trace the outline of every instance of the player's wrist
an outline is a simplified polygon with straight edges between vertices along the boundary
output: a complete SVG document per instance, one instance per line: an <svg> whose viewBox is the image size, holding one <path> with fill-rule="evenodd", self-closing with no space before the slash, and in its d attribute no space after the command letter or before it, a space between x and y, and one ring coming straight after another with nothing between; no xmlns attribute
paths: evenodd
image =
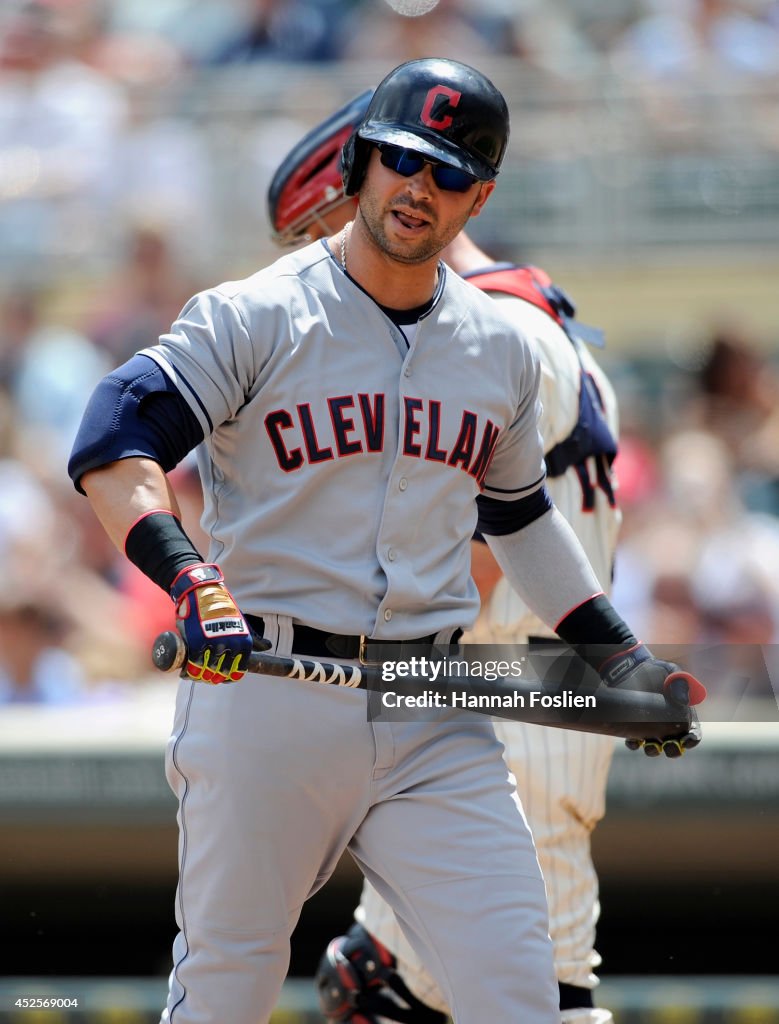
<svg viewBox="0 0 779 1024"><path fill-rule="evenodd" d="M555 631L566 643L575 648L597 646L601 648L612 646L613 652L622 647L635 645L639 642L626 623L617 612L605 594L601 593L592 596L569 611L557 624ZM605 655L601 655L600 661L605 660Z"/></svg>
<svg viewBox="0 0 779 1024"><path fill-rule="evenodd" d="M610 648L603 652L606 656L597 667L598 672L603 682L609 686L617 686L643 662L654 660L652 654L640 640L632 644L625 644L616 649Z"/></svg>
<svg viewBox="0 0 779 1024"><path fill-rule="evenodd" d="M594 595L570 611L555 627L557 634L609 685L616 685L628 670L618 671L623 659L632 657L629 652L634 652L636 663L652 656L635 636L605 595L601 593ZM614 673L614 681L610 681L610 673Z"/></svg>
<svg viewBox="0 0 779 1024"><path fill-rule="evenodd" d="M134 522L128 531L124 546L127 557L150 579L169 594L174 583L186 568L203 563L202 557L184 530L179 519L170 510L158 509L147 512Z"/></svg>
<svg viewBox="0 0 779 1024"><path fill-rule="evenodd" d="M218 565L211 563L206 563L201 560L193 564L184 567L176 576L169 589L171 597L177 606L186 596L196 589L208 586L224 585L224 576Z"/></svg>

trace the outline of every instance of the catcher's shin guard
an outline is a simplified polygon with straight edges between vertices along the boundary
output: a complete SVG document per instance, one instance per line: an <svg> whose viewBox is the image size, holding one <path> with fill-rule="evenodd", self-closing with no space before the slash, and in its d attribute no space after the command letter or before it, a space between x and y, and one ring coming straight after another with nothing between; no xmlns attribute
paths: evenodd
<svg viewBox="0 0 779 1024"><path fill-rule="evenodd" d="M318 966L315 981L321 1010L326 1020L338 1024L379 1024L380 1018L407 1024L445 1024L447 1017L418 1000L409 990L397 972L395 957L359 924L355 923L344 936L338 936L330 942Z"/></svg>

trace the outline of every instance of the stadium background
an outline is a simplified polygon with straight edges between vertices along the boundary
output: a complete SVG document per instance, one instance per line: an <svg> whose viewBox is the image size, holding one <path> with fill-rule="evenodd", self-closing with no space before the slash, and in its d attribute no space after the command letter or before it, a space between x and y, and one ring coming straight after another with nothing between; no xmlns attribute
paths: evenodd
<svg viewBox="0 0 779 1024"><path fill-rule="evenodd" d="M618 605L645 637L700 656L717 651L706 678L717 702L703 748L679 764L646 762L619 749L610 780L608 814L593 843L602 889L603 1000L624 1021L764 1023L779 1021L775 911L779 878L779 718L772 675L779 605L779 4L761 0L442 0L423 17L402 18L383 0L5 0L0 9L0 502L0 907L0 1021L143 1022L158 1019L173 932L175 808L162 774L162 750L172 711L172 683L148 672L149 640L171 620L169 603L117 557L65 476L65 461L83 404L98 376L166 328L188 296L202 286L250 272L275 257L264 209L265 188L276 163L303 131L406 58L441 53L484 68L507 95L514 125L505 171L473 235L498 257L538 262L576 298L583 319L606 328L607 347L600 357L619 393L624 437L618 468L626 530L616 578ZM324 940L347 925L360 880L346 860L333 880L303 911L278 1022L312 1021L310 975ZM79 997L78 1012L15 1010L19 996ZM197 490L189 465L177 472L191 531L196 531Z"/></svg>

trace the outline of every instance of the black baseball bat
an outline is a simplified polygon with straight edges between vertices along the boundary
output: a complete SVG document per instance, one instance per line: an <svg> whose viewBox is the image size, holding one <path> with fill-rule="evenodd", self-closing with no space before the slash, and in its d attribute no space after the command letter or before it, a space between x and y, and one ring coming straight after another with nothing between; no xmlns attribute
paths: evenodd
<svg viewBox="0 0 779 1024"><path fill-rule="evenodd" d="M512 704L505 707L471 707L467 708L494 717L629 739L666 739L688 734L692 723L692 712L660 694L600 686L594 695L595 707L539 707L538 694L554 696L554 691L537 679L520 678L489 681L476 676L441 679L437 686L451 685L473 697L503 697ZM381 693L389 689L378 665L343 665L306 658L268 654L266 650L254 650L249 657L248 672L285 678L363 688ZM167 672L182 668L187 656L184 641L177 631L166 631L156 638L151 657L157 669ZM412 681L417 693L422 680L417 679Z"/></svg>

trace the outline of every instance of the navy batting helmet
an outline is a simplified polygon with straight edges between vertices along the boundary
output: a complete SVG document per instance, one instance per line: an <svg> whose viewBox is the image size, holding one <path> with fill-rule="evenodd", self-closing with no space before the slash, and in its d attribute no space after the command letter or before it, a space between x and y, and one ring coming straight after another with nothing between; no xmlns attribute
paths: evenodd
<svg viewBox="0 0 779 1024"><path fill-rule="evenodd" d="M387 143L413 150L440 162L456 166L481 181L493 180L498 173L509 138L509 114L504 97L482 73L462 63L442 58L426 58L406 62L388 74L375 91L361 124L346 142L343 155L343 178L345 195L353 195L359 191L367 165L371 143Z"/></svg>
<svg viewBox="0 0 779 1024"><path fill-rule="evenodd" d="M328 234L329 230L324 220L327 214L344 201L341 162L343 145L363 119L372 95L372 90L368 90L348 102L325 121L306 134L284 158L275 172L267 193L268 217L277 242L284 245L299 243L315 222L319 222Z"/></svg>

